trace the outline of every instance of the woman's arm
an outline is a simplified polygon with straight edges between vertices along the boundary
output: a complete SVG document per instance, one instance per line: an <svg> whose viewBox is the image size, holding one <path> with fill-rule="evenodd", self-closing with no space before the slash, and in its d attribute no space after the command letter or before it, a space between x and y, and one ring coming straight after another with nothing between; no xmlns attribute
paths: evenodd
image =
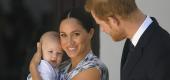
<svg viewBox="0 0 170 80"><path fill-rule="evenodd" d="M101 77L100 70L96 68L90 68L86 70L81 72L72 79L73 80L101 80Z"/></svg>
<svg viewBox="0 0 170 80"><path fill-rule="evenodd" d="M39 64L41 60L41 54L42 56L41 50L42 52L41 48L42 50L41 44L39 41L37 44L37 50L32 59L30 63L29 69L32 77L32 80L41 80L40 74L37 67L38 67Z"/></svg>

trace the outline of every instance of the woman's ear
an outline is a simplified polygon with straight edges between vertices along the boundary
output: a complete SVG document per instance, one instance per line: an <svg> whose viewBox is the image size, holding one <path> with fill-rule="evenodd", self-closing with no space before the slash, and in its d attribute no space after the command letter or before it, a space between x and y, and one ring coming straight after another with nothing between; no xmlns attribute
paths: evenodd
<svg viewBox="0 0 170 80"><path fill-rule="evenodd" d="M91 28L89 32L90 36L90 38L92 38L94 34L94 28Z"/></svg>

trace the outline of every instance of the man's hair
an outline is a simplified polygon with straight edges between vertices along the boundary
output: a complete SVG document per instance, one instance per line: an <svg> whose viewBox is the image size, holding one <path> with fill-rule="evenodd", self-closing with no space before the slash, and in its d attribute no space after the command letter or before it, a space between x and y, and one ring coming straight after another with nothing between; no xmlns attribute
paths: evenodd
<svg viewBox="0 0 170 80"><path fill-rule="evenodd" d="M87 0L85 6L86 11L90 12L92 11L98 18L103 20L107 20L107 17L114 17L119 16L124 19L127 19L130 15L130 14L136 10L137 10L137 6L135 0Z"/></svg>

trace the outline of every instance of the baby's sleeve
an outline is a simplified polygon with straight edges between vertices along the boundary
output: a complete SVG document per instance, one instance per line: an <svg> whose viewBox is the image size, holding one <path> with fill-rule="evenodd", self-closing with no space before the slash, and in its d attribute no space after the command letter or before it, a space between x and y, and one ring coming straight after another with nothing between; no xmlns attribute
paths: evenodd
<svg viewBox="0 0 170 80"><path fill-rule="evenodd" d="M38 70L42 79L43 80L56 80L56 79L58 75L58 74L57 70L52 67L47 61L43 60L42 59L38 67ZM27 77L27 80L32 80L31 74L30 73Z"/></svg>

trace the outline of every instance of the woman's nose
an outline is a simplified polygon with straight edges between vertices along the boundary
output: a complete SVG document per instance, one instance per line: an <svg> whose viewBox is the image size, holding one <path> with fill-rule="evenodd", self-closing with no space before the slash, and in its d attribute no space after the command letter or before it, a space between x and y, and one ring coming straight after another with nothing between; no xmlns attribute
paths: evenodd
<svg viewBox="0 0 170 80"><path fill-rule="evenodd" d="M70 44L68 45L73 45L74 43L74 41L72 37L69 37L68 43Z"/></svg>

